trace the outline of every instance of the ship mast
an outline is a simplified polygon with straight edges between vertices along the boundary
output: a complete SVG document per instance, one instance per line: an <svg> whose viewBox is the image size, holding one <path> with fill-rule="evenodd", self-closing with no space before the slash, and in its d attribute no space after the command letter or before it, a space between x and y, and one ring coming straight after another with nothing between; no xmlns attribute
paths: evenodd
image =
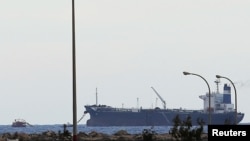
<svg viewBox="0 0 250 141"><path fill-rule="evenodd" d="M216 87L216 93L219 93L219 85L220 81L219 77L216 81L215 79Z"/></svg>

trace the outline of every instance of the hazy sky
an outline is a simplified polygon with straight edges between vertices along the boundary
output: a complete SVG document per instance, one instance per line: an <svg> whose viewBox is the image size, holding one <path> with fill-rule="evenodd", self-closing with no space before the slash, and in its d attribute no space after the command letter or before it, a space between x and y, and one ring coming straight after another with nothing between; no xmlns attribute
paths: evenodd
<svg viewBox="0 0 250 141"><path fill-rule="evenodd" d="M217 74L230 78L235 84L238 96L238 111L246 114L242 122L250 122L249 102L250 98L250 25L250 0L212 0L206 1L192 0L81 0L75 0L76 23L77 103L77 115L79 119L84 113L84 105L95 104L96 87L98 91L98 104L104 104L116 107L137 107L137 97L142 108L151 108L155 106L162 107L162 103L151 88L152 85L165 100L168 108L203 109L203 101L198 97L208 92L208 87L202 79L196 76L184 76L182 72L187 71L199 74L207 80L213 92L217 90L214 82ZM32 124L63 124L68 122L72 123L72 39L71 0L0 0L0 62L1 66L0 73L1 118L0 124L11 124L15 118L21 118ZM230 83L225 79L221 79L220 92L224 83ZM87 116L79 124L84 124L89 117ZM234 92L232 87L232 101L234 104Z"/></svg>

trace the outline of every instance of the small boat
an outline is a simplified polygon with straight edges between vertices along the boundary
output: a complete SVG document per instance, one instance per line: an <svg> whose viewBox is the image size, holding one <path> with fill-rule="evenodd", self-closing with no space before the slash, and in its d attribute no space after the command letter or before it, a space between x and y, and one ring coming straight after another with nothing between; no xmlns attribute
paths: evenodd
<svg viewBox="0 0 250 141"><path fill-rule="evenodd" d="M12 121L12 127L27 127L25 126L30 125L23 119L15 119L13 123Z"/></svg>

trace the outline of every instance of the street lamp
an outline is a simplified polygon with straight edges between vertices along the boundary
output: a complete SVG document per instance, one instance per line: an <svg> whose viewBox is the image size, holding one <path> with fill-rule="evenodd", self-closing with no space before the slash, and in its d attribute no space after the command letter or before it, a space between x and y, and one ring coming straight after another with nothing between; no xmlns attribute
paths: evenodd
<svg viewBox="0 0 250 141"><path fill-rule="evenodd" d="M209 96L209 124L211 124L211 96L210 87L208 83L205 78L198 74L186 72L183 72L184 75L194 75L199 77L203 79L206 83L208 87L209 93L208 92Z"/></svg>
<svg viewBox="0 0 250 141"><path fill-rule="evenodd" d="M74 0L72 0L72 66L73 74L72 72L73 76L73 141L77 141L77 106L76 101L77 103L76 98L76 63L75 59L76 61L75 52L75 10L74 6L75 4Z"/></svg>
<svg viewBox="0 0 250 141"><path fill-rule="evenodd" d="M230 81L231 84L233 85L235 93L235 126L237 123L237 95L235 86L233 82L228 78L223 76L217 75L216 74L216 78L224 78Z"/></svg>

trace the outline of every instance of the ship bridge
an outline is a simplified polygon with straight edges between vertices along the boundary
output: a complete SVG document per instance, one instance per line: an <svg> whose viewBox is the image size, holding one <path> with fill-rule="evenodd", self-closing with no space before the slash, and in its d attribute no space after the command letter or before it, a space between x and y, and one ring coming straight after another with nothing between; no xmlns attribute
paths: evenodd
<svg viewBox="0 0 250 141"><path fill-rule="evenodd" d="M218 81L216 81L217 85L217 91L210 94L210 100L211 104L210 107L212 112L218 113L222 113L227 112L234 111L234 104L231 103L231 88L228 84L224 84L223 93L220 93L218 87ZM209 93L204 94L206 95L200 95L199 98L201 98L204 102L203 106L204 108L203 110L206 112L210 111L209 110Z"/></svg>

